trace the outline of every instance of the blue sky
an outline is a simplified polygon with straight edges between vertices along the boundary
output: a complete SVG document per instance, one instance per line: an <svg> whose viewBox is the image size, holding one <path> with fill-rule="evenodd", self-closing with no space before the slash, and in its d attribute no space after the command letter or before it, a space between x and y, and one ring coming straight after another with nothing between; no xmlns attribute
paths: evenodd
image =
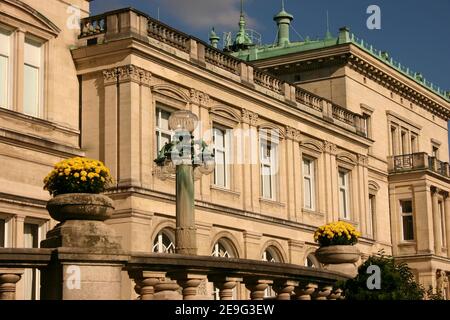
<svg viewBox="0 0 450 320"><path fill-rule="evenodd" d="M349 26L352 32L378 49L385 50L397 61L424 75L426 79L450 91L450 0L381 0L377 1L373 0L285 0L287 11L294 15L293 27L295 31L291 30L291 40L300 40L296 33L304 37L308 36L312 38L323 37L326 31L326 12L328 11L331 32L336 35L340 26ZM97 14L109 10L131 6L157 18L159 13L160 20L184 32L202 39L207 40L210 27L215 26L220 36L223 31L235 31L239 17L240 0L96 0L91 3L91 14ZM281 8L281 0L245 0L244 9L249 22L249 27L255 29L262 34L264 43L273 43L276 35L276 28L272 18ZM369 5L378 5L381 9L381 30L369 30L365 24L369 16L366 12Z"/></svg>

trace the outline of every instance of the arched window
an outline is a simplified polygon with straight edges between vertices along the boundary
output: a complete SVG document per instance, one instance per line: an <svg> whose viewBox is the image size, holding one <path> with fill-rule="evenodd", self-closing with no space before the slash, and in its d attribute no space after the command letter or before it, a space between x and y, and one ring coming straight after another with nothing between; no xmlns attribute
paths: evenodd
<svg viewBox="0 0 450 320"><path fill-rule="evenodd" d="M233 245L230 241L224 238L220 238L214 245L212 249L211 256L217 257L228 258L233 258L237 257L236 250Z"/></svg>
<svg viewBox="0 0 450 320"><path fill-rule="evenodd" d="M175 253L175 241L174 232L170 229L169 228L165 228L160 231L155 238L153 245L152 252L157 253Z"/></svg>
<svg viewBox="0 0 450 320"><path fill-rule="evenodd" d="M317 260L313 254L308 254L305 260L304 264L306 267L315 268L319 268Z"/></svg>
<svg viewBox="0 0 450 320"><path fill-rule="evenodd" d="M220 238L214 245L212 249L211 256L215 257L228 258L238 258L237 251L232 243L228 239L224 238ZM214 286L211 282L210 284L214 300L220 300L219 293L219 289ZM236 301L237 295L237 286L233 290L233 295L232 299Z"/></svg>
<svg viewBox="0 0 450 320"><path fill-rule="evenodd" d="M269 246L263 251L262 256L262 260L264 261L277 263L283 262L282 256L277 248L273 246ZM265 298L269 298L275 297L275 293L272 288L272 286L269 286L265 291Z"/></svg>
<svg viewBox="0 0 450 320"><path fill-rule="evenodd" d="M272 246L269 246L263 251L262 258L263 261L274 262L283 262L283 259L279 251L276 247Z"/></svg>

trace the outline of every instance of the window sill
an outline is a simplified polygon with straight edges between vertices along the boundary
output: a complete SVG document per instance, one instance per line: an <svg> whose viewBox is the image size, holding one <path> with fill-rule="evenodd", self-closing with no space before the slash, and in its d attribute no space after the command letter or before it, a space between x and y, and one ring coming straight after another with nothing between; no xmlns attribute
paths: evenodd
<svg viewBox="0 0 450 320"><path fill-rule="evenodd" d="M325 214L321 212L305 208L303 208L302 211L302 213L307 214L309 214L323 217L324 215L325 217Z"/></svg>
<svg viewBox="0 0 450 320"><path fill-rule="evenodd" d="M215 190L216 191L230 194L234 196L240 196L240 192L234 191L230 189L225 188L220 186L215 185L211 185L210 188L211 190Z"/></svg>
<svg viewBox="0 0 450 320"><path fill-rule="evenodd" d="M29 122L49 128L54 130L58 130L70 134L80 134L79 130L64 126L48 120L41 118L28 115L6 108L0 107L0 114L3 114L13 118L27 122Z"/></svg>
<svg viewBox="0 0 450 320"><path fill-rule="evenodd" d="M285 207L285 204L282 203L278 201L264 198L260 197L259 199L260 203L263 203L268 204L273 206L274 205L280 207Z"/></svg>
<svg viewBox="0 0 450 320"><path fill-rule="evenodd" d="M403 240L397 245L400 246L411 246L416 245L416 241L414 240L409 241Z"/></svg>

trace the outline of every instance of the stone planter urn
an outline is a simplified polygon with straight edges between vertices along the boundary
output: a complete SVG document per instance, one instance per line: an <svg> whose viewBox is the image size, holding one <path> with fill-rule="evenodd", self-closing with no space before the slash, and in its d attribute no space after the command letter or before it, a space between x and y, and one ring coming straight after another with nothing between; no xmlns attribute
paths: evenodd
<svg viewBox="0 0 450 320"><path fill-rule="evenodd" d="M48 202L46 207L51 217L55 220L60 222L64 222L68 220L85 220L104 221L111 218L114 207L112 199L102 194L76 193L69 193L56 196L50 200Z"/></svg>
<svg viewBox="0 0 450 320"><path fill-rule="evenodd" d="M325 269L332 271L335 271L343 273L353 278L357 275L357 263L360 258L361 254L357 247L352 245L334 245L330 246L321 247L316 250L315 255L318 260L323 264Z"/></svg>
<svg viewBox="0 0 450 320"><path fill-rule="evenodd" d="M47 202L47 209L51 217L60 223L53 229L47 233L47 239L41 242L41 247L48 248L66 247L77 248L86 248L94 250L99 249L120 249L120 238L116 236L114 230L103 221L111 218L114 209L113 200L106 196L101 194L79 193L69 193L56 196Z"/></svg>

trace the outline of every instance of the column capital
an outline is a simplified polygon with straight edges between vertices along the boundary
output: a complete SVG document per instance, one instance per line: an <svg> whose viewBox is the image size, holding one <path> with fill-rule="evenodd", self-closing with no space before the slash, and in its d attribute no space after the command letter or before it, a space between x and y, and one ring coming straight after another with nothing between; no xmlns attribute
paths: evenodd
<svg viewBox="0 0 450 320"><path fill-rule="evenodd" d="M252 126L256 126L258 122L259 116L258 114L250 111L246 109L242 109L242 122L246 123Z"/></svg>
<svg viewBox="0 0 450 320"><path fill-rule="evenodd" d="M336 144L332 143L328 141L324 141L323 143L324 151L332 155L336 155L337 153L337 148Z"/></svg>
<svg viewBox="0 0 450 320"><path fill-rule="evenodd" d="M301 131L289 126L286 126L286 138L292 140L296 141L300 141L301 135Z"/></svg>
<svg viewBox="0 0 450 320"><path fill-rule="evenodd" d="M112 85L123 82L128 82L132 81L142 85L149 86L151 85L152 73L149 71L131 64L117 67L103 70L102 72L105 86Z"/></svg>
<svg viewBox="0 0 450 320"><path fill-rule="evenodd" d="M191 102L198 105L207 107L209 104L211 100L209 95L203 92L192 88L190 91L190 94Z"/></svg>

